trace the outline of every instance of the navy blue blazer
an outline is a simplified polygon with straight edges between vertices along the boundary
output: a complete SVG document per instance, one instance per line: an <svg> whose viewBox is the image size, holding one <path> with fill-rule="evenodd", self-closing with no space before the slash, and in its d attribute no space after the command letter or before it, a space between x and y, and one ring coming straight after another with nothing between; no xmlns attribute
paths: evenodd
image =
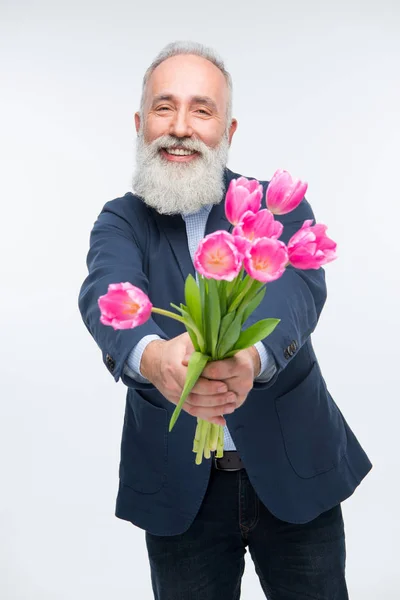
<svg viewBox="0 0 400 600"><path fill-rule="evenodd" d="M156 314L144 325L132 330L116 331L101 324L97 298L107 292L108 284L128 281L142 289L157 307L170 309L170 301L178 305L184 301L184 282L188 274L194 271L188 248L185 225L181 216L164 216L146 206L139 197L129 193L106 203L92 229L87 259L88 275L83 282L79 296L79 306L84 323L101 350L104 363L116 382L121 379L127 387L126 407L122 434L119 489L115 514L156 535L173 535L185 532L198 512L208 484L211 462L205 459L200 466L195 465L192 445L196 420L183 411L172 432L168 434L168 423L174 408L152 385L139 383L125 374L123 368L128 354L143 336L154 333L167 340L184 332L184 326L178 322ZM264 300L249 320L248 325L262 318L273 317L281 319L277 329L263 341L277 363L277 373L267 384L255 383L242 407L226 417L227 425L256 492L268 509L280 519L294 523L305 523L349 497L371 468L371 463L329 393L312 346L311 337L326 299L324 269L302 271L289 267L280 279L268 285ZM282 240L286 242L301 226L305 220L315 218L305 198L295 211L277 218L285 225ZM230 228L222 202L211 209L205 233ZM238 175L226 169L225 184ZM265 190L269 183L261 182Z"/></svg>

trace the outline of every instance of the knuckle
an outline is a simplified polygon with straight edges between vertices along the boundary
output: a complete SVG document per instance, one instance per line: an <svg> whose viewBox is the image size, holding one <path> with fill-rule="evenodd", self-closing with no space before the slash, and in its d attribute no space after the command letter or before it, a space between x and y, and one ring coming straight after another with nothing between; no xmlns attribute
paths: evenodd
<svg viewBox="0 0 400 600"><path fill-rule="evenodd" d="M193 406L186 403L185 404L185 408L186 412L192 416L196 416L195 415L196 408Z"/></svg>
<svg viewBox="0 0 400 600"><path fill-rule="evenodd" d="M196 404L197 398L197 397L195 393L190 393L186 401L186 402L191 404L192 405Z"/></svg>
<svg viewBox="0 0 400 600"><path fill-rule="evenodd" d="M208 376L213 379L214 379L218 378L219 372L219 370L217 366L215 365L216 366L211 366L209 367Z"/></svg>
<svg viewBox="0 0 400 600"><path fill-rule="evenodd" d="M226 385L222 386L221 385L220 383L214 383L212 387L212 391L214 394L223 393L227 391L227 387ZM221 390L221 387L223 387L225 388Z"/></svg>

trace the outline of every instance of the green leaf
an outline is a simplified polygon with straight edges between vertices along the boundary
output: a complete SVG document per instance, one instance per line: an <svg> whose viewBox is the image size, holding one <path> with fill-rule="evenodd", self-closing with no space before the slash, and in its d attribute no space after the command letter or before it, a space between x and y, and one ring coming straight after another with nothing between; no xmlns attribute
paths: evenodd
<svg viewBox="0 0 400 600"><path fill-rule="evenodd" d="M224 358L227 353L234 347L239 338L241 330L242 320L242 315L237 313L234 318L232 322L227 326L225 334L220 338L219 343L217 347L217 358ZM226 314L225 320L228 316Z"/></svg>
<svg viewBox="0 0 400 600"><path fill-rule="evenodd" d="M242 321L242 325L244 324L251 314L255 311L262 301L265 295L266 291L266 287L264 287L259 289L256 293L254 297L253 297L245 308L243 312Z"/></svg>
<svg viewBox="0 0 400 600"><path fill-rule="evenodd" d="M248 276L246 276L238 289L235 293L231 295L229 309L228 307L229 312L236 310L245 298L252 296L253 292L252 292L255 281Z"/></svg>
<svg viewBox="0 0 400 600"><path fill-rule="evenodd" d="M203 332L204 342L205 349L208 350L209 346L207 326L207 317L206 294L206 279L202 275L198 274L199 289L200 295L202 315Z"/></svg>
<svg viewBox="0 0 400 600"><path fill-rule="evenodd" d="M170 306L174 308L181 313L182 313L182 310L184 310L184 306L182 303L180 307L179 307L173 303L171 302L170 301Z"/></svg>
<svg viewBox="0 0 400 600"><path fill-rule="evenodd" d="M218 341L218 337L221 320L220 304L217 283L214 279L208 279L207 302L207 317L210 337L209 338L211 356L215 357L215 354Z"/></svg>
<svg viewBox="0 0 400 600"><path fill-rule="evenodd" d="M265 338L272 333L280 321L279 319L270 318L259 321L248 328L246 330L242 331L237 341L231 351L238 351L242 349L247 348L251 346Z"/></svg>
<svg viewBox="0 0 400 600"><path fill-rule="evenodd" d="M204 338L202 334L197 327L194 321L191 317L190 314L185 311L182 311L182 315L184 320L184 324L190 336L189 328L197 338L197 344L198 345L194 344L196 350L198 349L203 352L206 351Z"/></svg>
<svg viewBox="0 0 400 600"><path fill-rule="evenodd" d="M205 342L203 334L198 328L197 325L187 310L185 305L181 304L181 308L172 303L170 303L171 306L180 311L183 319L183 322L191 338L193 344L196 350L205 351ZM193 335L195 336L196 342L193 340Z"/></svg>
<svg viewBox="0 0 400 600"><path fill-rule="evenodd" d="M230 295L234 288L239 277L239 275L231 281L229 282L228 280L226 283L225 289L227 298L229 298Z"/></svg>
<svg viewBox="0 0 400 600"><path fill-rule="evenodd" d="M227 298L226 287L227 281L221 280L220 282L219 280L218 291L220 304L221 314L221 318L226 314L227 308Z"/></svg>
<svg viewBox="0 0 400 600"><path fill-rule="evenodd" d="M245 271L243 266L239 274L230 282L228 282L227 287L227 292L228 304L232 302L233 298L235 298L238 294L243 283L246 279L246 277L243 277Z"/></svg>
<svg viewBox="0 0 400 600"><path fill-rule="evenodd" d="M235 311L230 313L228 313L222 318L220 327L219 336L219 346L228 329L232 323L236 315Z"/></svg>
<svg viewBox="0 0 400 600"><path fill-rule="evenodd" d="M171 417L169 425L169 431L171 431L175 424L178 418L184 403L201 374L204 368L209 361L210 357L199 352L194 352L189 359L188 367L186 379L180 400Z"/></svg>
<svg viewBox="0 0 400 600"><path fill-rule="evenodd" d="M200 292L199 288L193 276L189 274L186 280L185 285L185 298L187 309L197 326L202 333L202 316Z"/></svg>
<svg viewBox="0 0 400 600"><path fill-rule="evenodd" d="M185 326L187 331L189 335L193 345L196 351L201 351L202 349L201 345L196 334L190 326L186 323L185 322Z"/></svg>

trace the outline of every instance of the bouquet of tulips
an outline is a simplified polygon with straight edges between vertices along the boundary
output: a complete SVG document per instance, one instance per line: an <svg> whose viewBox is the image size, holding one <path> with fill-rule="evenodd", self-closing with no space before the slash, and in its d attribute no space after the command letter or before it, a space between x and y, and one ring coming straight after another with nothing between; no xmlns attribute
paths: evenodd
<svg viewBox="0 0 400 600"><path fill-rule="evenodd" d="M129 329L143 324L153 312L182 322L189 334L195 350L189 360L186 379L180 400L172 415L169 426L171 431L189 394L208 362L227 358L267 337L279 323L279 319L265 318L244 329L247 320L260 304L266 292L266 283L279 279L289 265L301 269L316 269L336 258L336 243L326 235L326 226L321 224L313 225L311 220L305 221L300 230L292 236L287 246L280 239L284 226L273 216L289 213L300 204L308 185L300 180L294 180L287 171L278 170L269 183L266 193L266 209L260 210L263 193L262 185L256 180L249 180L243 177L231 181L225 198L225 210L228 221L234 226L232 233L217 231L206 236L200 243L194 257L196 279L190 274L185 281L184 302L177 306L171 303L176 313L154 307L144 292L128 282L110 284L107 293L99 298L98 302L101 313L100 322L116 329ZM209 459L212 451L220 458L223 454L223 427L198 418L193 447L196 457L196 464L201 464L203 456Z"/></svg>

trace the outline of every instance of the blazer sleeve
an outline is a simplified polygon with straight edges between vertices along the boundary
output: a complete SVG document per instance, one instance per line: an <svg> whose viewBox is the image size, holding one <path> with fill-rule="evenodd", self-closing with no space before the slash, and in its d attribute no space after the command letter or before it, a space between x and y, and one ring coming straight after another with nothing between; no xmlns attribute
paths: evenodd
<svg viewBox="0 0 400 600"><path fill-rule="evenodd" d="M298 351L314 330L316 326L327 296L324 270L320 268L316 270L300 270L289 266L281 278L268 284L263 301L246 323L246 327L264 318L279 318L280 322L273 332L266 338L262 340L267 350L274 358L277 368L275 375L267 383L255 383L255 388L266 388L271 386L282 371L296 355ZM279 218L285 228L280 239L287 243L294 233L298 231L306 219L314 219L314 214L308 202L304 199L300 205L293 212Z"/></svg>
<svg viewBox="0 0 400 600"><path fill-rule="evenodd" d="M146 335L156 335L164 339L169 338L152 318L142 325L134 329L116 331L111 327L100 324L100 310L97 302L99 297L107 292L109 283L130 282L148 294L149 282L143 270L143 254L131 222L133 212L124 210L123 200L127 203L127 199L117 199L106 204L94 225L90 235L90 245L86 261L88 272L79 292L78 305L85 325L101 350L104 364L117 382L121 378L126 385L137 388L152 388L152 384L140 382L130 377L124 370L125 361L132 349ZM146 223L142 222L145 218L141 215L141 229L146 231Z"/></svg>

